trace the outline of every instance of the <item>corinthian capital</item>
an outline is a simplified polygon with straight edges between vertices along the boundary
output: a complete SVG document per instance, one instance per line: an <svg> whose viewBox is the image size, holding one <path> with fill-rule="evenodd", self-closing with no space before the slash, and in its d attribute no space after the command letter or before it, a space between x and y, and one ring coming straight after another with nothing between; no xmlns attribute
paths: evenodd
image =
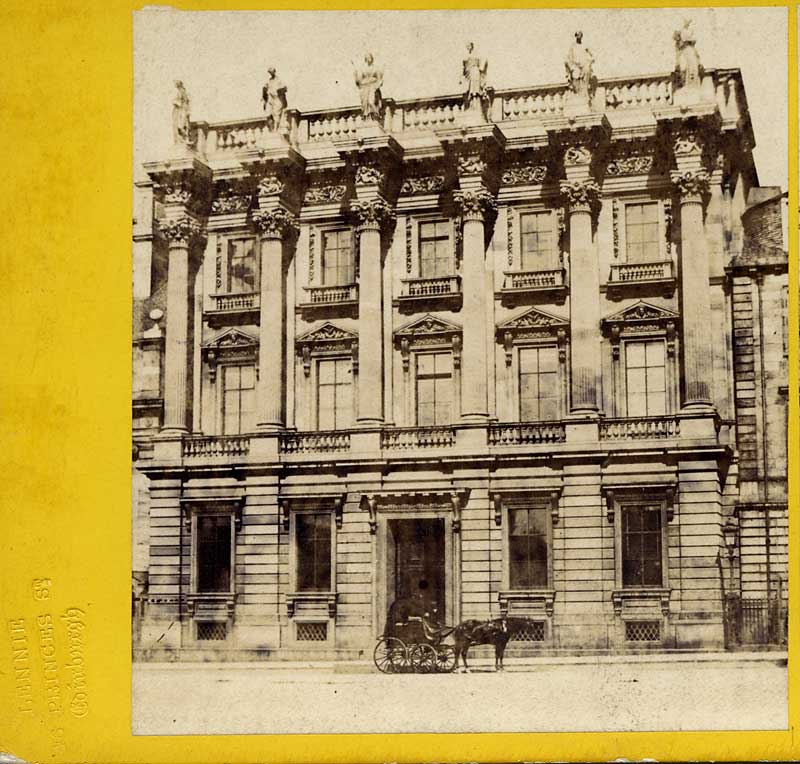
<svg viewBox="0 0 800 764"><path fill-rule="evenodd" d="M194 239L200 238L203 233L203 228L197 220L188 216L180 217L182 218L162 220L158 222L158 227L161 233L170 246L187 246Z"/></svg>
<svg viewBox="0 0 800 764"><path fill-rule="evenodd" d="M585 180L581 181L561 181L560 190L563 202L572 212L582 211L585 212L591 212L596 209L599 203L600 187L594 180Z"/></svg>
<svg viewBox="0 0 800 764"><path fill-rule="evenodd" d="M703 196L707 194L709 190L710 175L705 170L685 171L673 170L670 174L670 179L674 189L682 201L701 201Z"/></svg>
<svg viewBox="0 0 800 764"><path fill-rule="evenodd" d="M385 201L381 199L354 201L350 204L350 209L355 218L358 227L360 231L371 230L379 230L383 227L389 226L395 219L395 213L391 206Z"/></svg>
<svg viewBox="0 0 800 764"><path fill-rule="evenodd" d="M487 215L496 210L496 201L493 195L484 189L479 189L472 191L466 191L458 190L453 192L453 199L456 207L464 220L485 220Z"/></svg>
<svg viewBox="0 0 800 764"><path fill-rule="evenodd" d="M296 216L281 207L269 210L257 210L253 212L252 217L253 222L258 231L266 238L282 239L286 236L299 230Z"/></svg>

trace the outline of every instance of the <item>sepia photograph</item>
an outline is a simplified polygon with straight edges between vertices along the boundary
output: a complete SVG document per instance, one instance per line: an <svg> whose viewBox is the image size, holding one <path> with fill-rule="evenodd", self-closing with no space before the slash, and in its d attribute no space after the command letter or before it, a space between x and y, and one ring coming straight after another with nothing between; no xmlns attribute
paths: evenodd
<svg viewBox="0 0 800 764"><path fill-rule="evenodd" d="M592 732L787 729L788 537L788 13L785 7L387 11L135 11L133 26L132 734L136 735L488 732Z"/></svg>

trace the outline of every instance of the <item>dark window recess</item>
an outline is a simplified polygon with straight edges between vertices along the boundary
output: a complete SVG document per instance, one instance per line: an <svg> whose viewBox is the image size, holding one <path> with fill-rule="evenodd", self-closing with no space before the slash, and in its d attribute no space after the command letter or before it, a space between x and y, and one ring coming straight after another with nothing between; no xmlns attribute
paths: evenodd
<svg viewBox="0 0 800 764"><path fill-rule="evenodd" d="M548 586L548 524L549 509L544 507L530 507L509 509L510 530L509 528L510 584L511 589L522 589L543 588Z"/></svg>
<svg viewBox="0 0 800 764"><path fill-rule="evenodd" d="M545 641L546 636L545 625L544 621L534 621L521 630L516 632L511 641L513 642L532 643L541 642Z"/></svg>
<svg viewBox="0 0 800 764"><path fill-rule="evenodd" d="M229 516L222 516L197 516L197 591L201 593L208 592L220 592L231 591L231 522Z"/></svg>
<svg viewBox="0 0 800 764"><path fill-rule="evenodd" d="M296 633L297 641L306 641L323 642L327 640L327 622L298 622L296 625Z"/></svg>
<svg viewBox="0 0 800 764"><path fill-rule="evenodd" d="M622 581L624 587L658 587L662 585L662 554L661 505L643 505L623 508L622 517Z"/></svg>
<svg viewBox="0 0 800 764"><path fill-rule="evenodd" d="M331 591L331 514L327 513L299 513L295 516L297 549L297 591Z"/></svg>
<svg viewBox="0 0 800 764"><path fill-rule="evenodd" d="M197 632L197 640L202 641L224 641L227 637L227 626L225 622L197 622L196 626Z"/></svg>

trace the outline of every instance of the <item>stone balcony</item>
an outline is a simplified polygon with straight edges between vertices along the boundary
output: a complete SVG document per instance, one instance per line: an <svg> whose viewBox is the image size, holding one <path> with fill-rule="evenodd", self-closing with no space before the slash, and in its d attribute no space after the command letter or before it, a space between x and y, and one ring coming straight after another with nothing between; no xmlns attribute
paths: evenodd
<svg viewBox="0 0 800 764"><path fill-rule="evenodd" d="M244 293L218 293L209 295L210 307L205 313L212 322L219 323L223 321L236 323L237 322L247 323L257 318L260 305L260 294L256 291Z"/></svg>
<svg viewBox="0 0 800 764"><path fill-rule="evenodd" d="M680 437L680 419L676 416L656 416L654 417L642 417L601 419L599 426L599 436L601 441L660 440Z"/></svg>
<svg viewBox="0 0 800 764"><path fill-rule="evenodd" d="M418 449L450 447L456 444L456 428L452 426L429 426L424 427L389 428L382 430L380 442L381 449L386 450Z"/></svg>
<svg viewBox="0 0 800 764"><path fill-rule="evenodd" d="M284 454L312 454L342 452L350 451L350 432L346 430L338 430L336 431L308 431L302 432L288 431L280 435L279 444L279 453Z"/></svg>
<svg viewBox="0 0 800 764"><path fill-rule="evenodd" d="M232 436L193 436L183 439L183 457L188 461L199 459L218 458L223 458L231 460L237 460L248 455L250 448L250 437L243 435L236 435Z"/></svg>
<svg viewBox="0 0 800 764"><path fill-rule="evenodd" d="M456 275L410 278L401 280L401 293L394 301L395 306L404 312L412 312L427 309L455 309L460 306L462 298L460 277Z"/></svg>
<svg viewBox="0 0 800 764"><path fill-rule="evenodd" d="M633 263L616 263L611 265L607 286L607 295L613 299L631 293L660 293L669 298L674 292L676 284L674 265L670 259L664 261Z"/></svg>
<svg viewBox="0 0 800 764"><path fill-rule="evenodd" d="M488 429L488 445L493 446L517 446L548 443L562 443L566 441L566 429L564 423L559 421L545 421L541 422L493 423Z"/></svg>
<svg viewBox="0 0 800 764"><path fill-rule="evenodd" d="M303 287L308 299L298 304L297 310L304 313L323 313L327 315L340 314L356 315L358 306L358 285L354 283L343 285L324 285Z"/></svg>
<svg viewBox="0 0 800 764"><path fill-rule="evenodd" d="M564 268L543 270L526 270L504 271L504 282L498 296L505 301L514 302L516 298L527 298L539 296L563 302L567 292L566 273Z"/></svg>

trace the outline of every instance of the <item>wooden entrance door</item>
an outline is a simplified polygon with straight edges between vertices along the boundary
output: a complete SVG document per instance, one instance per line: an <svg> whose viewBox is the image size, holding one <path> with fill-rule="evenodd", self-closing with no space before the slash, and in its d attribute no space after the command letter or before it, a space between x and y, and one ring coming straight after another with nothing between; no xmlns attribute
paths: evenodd
<svg viewBox="0 0 800 764"><path fill-rule="evenodd" d="M393 574L389 578L394 584L393 591L388 591L389 599L394 601L409 600L418 605L425 612L429 612L435 621L445 620L445 563L444 520L439 518L390 521L391 535L394 546Z"/></svg>

